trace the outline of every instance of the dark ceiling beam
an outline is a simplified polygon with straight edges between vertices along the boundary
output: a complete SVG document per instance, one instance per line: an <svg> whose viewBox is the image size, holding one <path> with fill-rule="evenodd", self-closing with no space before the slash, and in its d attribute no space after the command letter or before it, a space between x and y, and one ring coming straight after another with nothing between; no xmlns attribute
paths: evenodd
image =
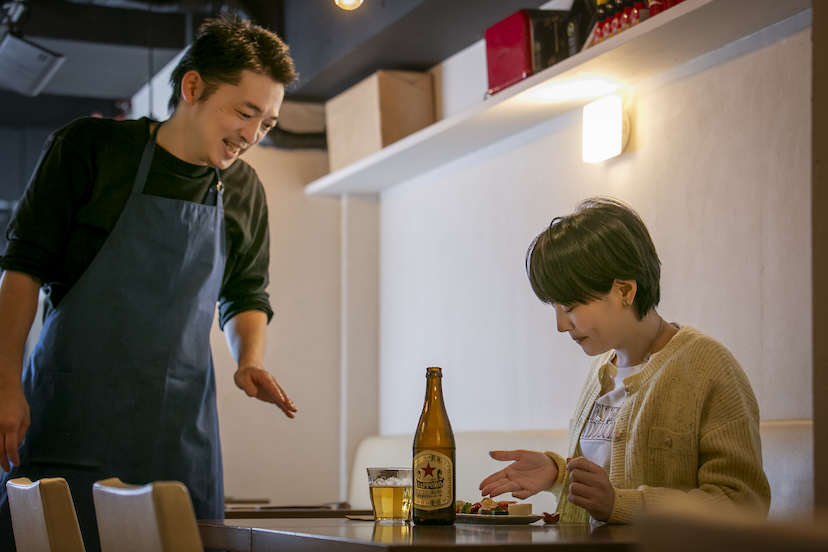
<svg viewBox="0 0 828 552"><path fill-rule="evenodd" d="M78 118L91 116L95 111L105 117L113 117L119 113L114 100L57 96L42 94L36 97L27 97L8 91L0 91L0 126L25 127L43 127L57 129L69 123Z"/></svg>
<svg viewBox="0 0 828 552"><path fill-rule="evenodd" d="M160 48L183 49L185 45L185 27L186 19L184 13L166 13L114 8L88 4L79 4L64 0L32 0L29 4L29 17L22 30L22 36L41 37L118 45L135 46L150 46Z"/></svg>
<svg viewBox="0 0 828 552"><path fill-rule="evenodd" d="M284 4L283 0L244 0L243 5L245 6L246 14L252 21L274 32L284 39L283 8Z"/></svg>
<svg viewBox="0 0 828 552"><path fill-rule="evenodd" d="M359 9L349 12L337 9L332 0L285 0L285 14L286 38L292 49L301 80L288 91L292 99L310 101L326 101L380 69L427 70L483 38L486 29L520 9L538 7L547 0L399 0L366 1Z"/></svg>
<svg viewBox="0 0 828 552"><path fill-rule="evenodd" d="M130 46L149 46L160 48L182 49L188 45L186 37L192 36L204 19L219 14L225 5L232 11L239 11L247 18L278 33L282 30L281 20L282 0L233 0L222 2L206 0L131 0L133 5L146 5L148 9L125 9L117 0L113 0L110 6L102 5L108 0L96 0L97 4L87 3L83 0L30 0L28 18L22 30L24 36L42 37Z"/></svg>

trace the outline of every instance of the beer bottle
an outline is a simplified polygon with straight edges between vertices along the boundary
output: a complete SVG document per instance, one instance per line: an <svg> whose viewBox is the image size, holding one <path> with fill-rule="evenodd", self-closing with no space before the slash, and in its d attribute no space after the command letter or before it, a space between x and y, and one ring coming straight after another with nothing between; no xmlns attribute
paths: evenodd
<svg viewBox="0 0 828 552"><path fill-rule="evenodd" d="M442 396L441 368L429 367L426 374L426 391L424 405L413 444L413 510L412 519L415 524L426 525L453 525L456 517L455 506L456 480L455 473L455 441Z"/></svg>

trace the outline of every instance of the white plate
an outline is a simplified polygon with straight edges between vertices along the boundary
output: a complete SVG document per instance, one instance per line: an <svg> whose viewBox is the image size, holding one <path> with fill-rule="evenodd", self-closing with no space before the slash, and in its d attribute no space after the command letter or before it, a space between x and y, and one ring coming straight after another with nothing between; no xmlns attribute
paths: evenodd
<svg viewBox="0 0 828 552"><path fill-rule="evenodd" d="M520 525L532 523L537 521L543 519L543 515L537 515L519 516L515 515L473 514L457 514L456 519L459 523L487 524L506 525Z"/></svg>

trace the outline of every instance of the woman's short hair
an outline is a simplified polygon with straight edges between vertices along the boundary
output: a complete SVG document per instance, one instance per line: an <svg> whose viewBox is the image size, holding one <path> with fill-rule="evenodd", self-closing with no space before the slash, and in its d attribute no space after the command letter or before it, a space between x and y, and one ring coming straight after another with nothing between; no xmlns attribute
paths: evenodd
<svg viewBox="0 0 828 552"><path fill-rule="evenodd" d="M584 303L602 297L610 291L615 280L634 280L638 283L634 304L639 321L660 301L660 261L646 226L635 211L619 201L606 198L590 198L581 202L572 214L554 219L548 228L534 239L526 253L526 269L533 291L543 302L565 306Z"/></svg>
<svg viewBox="0 0 828 552"><path fill-rule="evenodd" d="M195 40L172 73L170 80L173 90L168 106L171 111L176 108L181 97L181 84L184 75L193 70L197 71L207 86L198 101L206 100L221 83L236 85L240 80L242 70L249 70L255 73L267 75L275 81L286 86L296 80L297 76L288 46L274 33L234 14L225 13L218 17L206 20L199 28Z"/></svg>

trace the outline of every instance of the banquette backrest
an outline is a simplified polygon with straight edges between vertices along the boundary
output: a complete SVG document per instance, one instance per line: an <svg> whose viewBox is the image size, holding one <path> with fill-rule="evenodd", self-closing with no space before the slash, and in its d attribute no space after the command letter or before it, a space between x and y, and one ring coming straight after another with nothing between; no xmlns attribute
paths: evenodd
<svg viewBox="0 0 828 552"><path fill-rule="evenodd" d="M760 426L764 469L770 483L772 495L769 519L788 519L811 513L814 503L813 478L813 424L811 419L762 421ZM459 432L455 434L457 449L457 499L476 502L480 496L478 485L483 478L508 464L491 460L488 451L521 449L566 451L568 444L567 429L553 430L501 431L483 432ZM366 467L402 467L411 465L413 435L401 436L374 436L364 439L357 448L352 466L347 500L354 509L370 509ZM548 493L541 493L526 501L532 503L534 513L553 512L557 501Z"/></svg>

